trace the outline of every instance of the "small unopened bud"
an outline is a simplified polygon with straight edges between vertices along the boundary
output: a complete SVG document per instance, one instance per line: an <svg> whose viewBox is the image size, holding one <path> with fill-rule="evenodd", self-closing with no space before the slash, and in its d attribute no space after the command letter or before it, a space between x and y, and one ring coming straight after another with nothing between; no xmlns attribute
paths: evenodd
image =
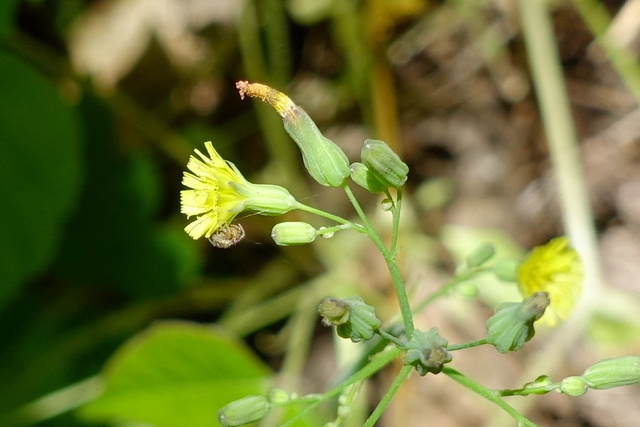
<svg viewBox="0 0 640 427"><path fill-rule="evenodd" d="M384 198L380 203L381 209L386 212L390 211L392 210L394 206L394 201L389 198Z"/></svg>
<svg viewBox="0 0 640 427"><path fill-rule="evenodd" d="M328 297L321 302L318 309L319 314L323 317L322 321L327 326L336 326L336 331L339 336L343 338L348 338L355 342L371 339L374 333L380 326L382 322L375 316L375 309L371 306L366 304L362 298L358 296L351 296L343 299L339 299Z"/></svg>
<svg viewBox="0 0 640 427"><path fill-rule="evenodd" d="M280 246L289 246L307 244L311 243L314 241L318 231L312 226L305 222L283 222L275 225L272 229L271 236L275 243Z"/></svg>
<svg viewBox="0 0 640 427"><path fill-rule="evenodd" d="M358 185L363 188L372 193L381 193L387 189L388 187L382 184L368 168L362 163L354 162L350 167L351 175L351 179Z"/></svg>
<svg viewBox="0 0 640 427"><path fill-rule="evenodd" d="M387 187L400 188L406 181L409 168L391 148L381 140L366 139L361 150L361 160L382 184Z"/></svg>
<svg viewBox="0 0 640 427"><path fill-rule="evenodd" d="M241 81L235 84L241 97L247 96L259 98L270 105L281 115L285 129L298 146L302 154L305 167L314 180L323 186L338 187L343 185L346 179L350 174L348 158L342 150L335 143L324 136L310 117L303 109L295 104L284 94L266 85Z"/></svg>
<svg viewBox="0 0 640 427"><path fill-rule="evenodd" d="M487 342L493 345L501 353L518 350L535 335L533 323L543 315L546 308L550 302L547 292L538 292L519 303L504 303L497 307L495 314L486 321L487 335Z"/></svg>
<svg viewBox="0 0 640 427"><path fill-rule="evenodd" d="M481 266L491 259L495 253L494 245L488 244L484 244L472 251L466 258L466 263L468 268L473 268Z"/></svg>
<svg viewBox="0 0 640 427"><path fill-rule="evenodd" d="M404 359L404 363L408 365L413 365L421 376L425 375L429 372L436 374L442 371L444 364L449 363L452 359L451 354L447 352L446 348L448 341L439 335L436 328L431 328L427 333L419 330L415 330L410 341L406 344L407 352Z"/></svg>
<svg viewBox="0 0 640 427"><path fill-rule="evenodd" d="M275 405L282 404L289 402L292 398L290 393L285 390L279 388L275 388L270 391L268 399L270 403Z"/></svg>
<svg viewBox="0 0 640 427"><path fill-rule="evenodd" d="M586 382L583 377L577 376L571 376L563 379L558 390L556 390L560 392L569 396L576 397L584 395L588 390L588 386Z"/></svg>
<svg viewBox="0 0 640 427"><path fill-rule="evenodd" d="M551 390L555 388L555 386L551 378L546 375L542 375L538 377L532 382L526 383L523 388L525 390L537 390L530 393L534 394L544 394Z"/></svg>
<svg viewBox="0 0 640 427"><path fill-rule="evenodd" d="M640 356L632 356L634 355L601 360L588 368L584 371L583 376L590 388L599 390L639 383L640 383Z"/></svg>
<svg viewBox="0 0 640 427"><path fill-rule="evenodd" d="M218 411L218 422L224 427L238 426L262 419L270 411L270 404L265 396L251 395L229 403Z"/></svg>
<svg viewBox="0 0 640 427"><path fill-rule="evenodd" d="M504 258L495 262L492 267L492 270L498 279L508 282L517 282L517 270L520 263L518 260L510 258Z"/></svg>

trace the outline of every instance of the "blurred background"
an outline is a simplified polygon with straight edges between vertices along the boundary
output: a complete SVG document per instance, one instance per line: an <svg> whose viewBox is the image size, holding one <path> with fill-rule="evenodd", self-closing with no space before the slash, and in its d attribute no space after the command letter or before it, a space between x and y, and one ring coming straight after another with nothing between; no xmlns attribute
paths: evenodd
<svg viewBox="0 0 640 427"><path fill-rule="evenodd" d="M400 258L412 296L425 296L447 281L461 258L483 241L494 243L500 255L516 257L564 232L555 180L529 68L515 0L4 0L0 6L0 202L0 412L19 425L64 426L111 425L154 425L145 419L131 420L66 411L96 396L98 390L89 383L123 343L159 320L177 319L209 325L243 343L261 368L283 373L278 381L301 393L327 390L339 364L355 349L333 341L331 332L320 325L314 310L322 296L361 294L386 321L397 311L383 260L359 234L344 233L310 246L280 249L270 240L270 227L284 218L240 217L248 237L238 245L225 251L191 239L182 231L188 220L179 213L181 178L190 154L209 140L252 181L281 184L305 203L351 218L354 214L341 191L317 186L304 173L297 150L270 107L239 98L234 83L239 80L265 83L287 93L354 162L366 137L385 140L409 165ZM600 358L640 353L640 115L638 101L603 52L574 2L557 0L549 4L599 241L599 253L608 299L590 316L583 333L546 373L557 379L578 373ZM507 425L490 405L445 378L431 376L407 381L384 418L386 426L437 426ZM635 426L640 415L640 387L632 386L570 398L558 395L529 398L525 413L540 426ZM433 306L416 320L423 330L435 325L451 343L479 338L496 302L517 298L515 290L490 281L478 284L477 301L459 294ZM492 388L514 388L536 377L521 377L554 333L546 330L519 353L502 356L490 348L458 353L452 365ZM640 51L640 0L595 1L613 19L605 28L609 36L628 49L636 66ZM382 372L363 393L365 409L376 402L392 375ZM375 196L357 193L380 226L388 222ZM69 387L74 391L38 412L28 404ZM215 409L235 397L232 381L212 406L211 425L215 425ZM29 416L10 418L21 407ZM286 219L310 219L293 212Z"/></svg>

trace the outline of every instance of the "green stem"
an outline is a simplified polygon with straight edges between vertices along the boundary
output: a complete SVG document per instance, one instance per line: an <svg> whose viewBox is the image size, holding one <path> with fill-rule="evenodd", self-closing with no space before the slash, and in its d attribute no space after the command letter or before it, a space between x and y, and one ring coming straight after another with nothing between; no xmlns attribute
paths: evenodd
<svg viewBox="0 0 640 427"><path fill-rule="evenodd" d="M574 6L605 53L608 59L625 84L633 95L637 103L640 104L640 66L636 58L629 50L622 46L607 33L611 23L610 16L602 3L594 0L573 0Z"/></svg>
<svg viewBox="0 0 640 427"><path fill-rule="evenodd" d="M545 394L558 388L558 384L553 384L551 385L544 386L525 388L527 389L515 389L501 390L497 391L499 396L524 396L532 394Z"/></svg>
<svg viewBox="0 0 640 427"><path fill-rule="evenodd" d="M413 312L418 313L435 300L450 293L459 284L468 280L475 275L489 270L492 268L485 266L468 269L458 273L438 289L430 294L418 303L414 308Z"/></svg>
<svg viewBox="0 0 640 427"><path fill-rule="evenodd" d="M402 189L397 189L397 195L396 200L393 206L392 213L392 218L393 220L390 249L390 252L395 259L397 252L397 244L399 232L399 227L400 217L402 198ZM389 193L387 193L391 200L392 200Z"/></svg>
<svg viewBox="0 0 640 427"><path fill-rule="evenodd" d="M338 223L349 226L349 228L364 234L368 234L367 229L361 225L341 217L319 209L303 204L298 202L295 208L318 216L323 217Z"/></svg>
<svg viewBox="0 0 640 427"><path fill-rule="evenodd" d="M403 351L395 347L384 352L379 353L366 365L347 379L332 389L324 393L316 401L311 403L286 422L281 425L281 427L289 427L317 407L321 402L333 397L340 395L345 389L351 385L364 380L372 376L397 358Z"/></svg>
<svg viewBox="0 0 640 427"><path fill-rule="evenodd" d="M401 368L401 369L376 407L370 416L363 425L363 427L373 427L380 417L403 382L412 370L414 366L406 365Z"/></svg>
<svg viewBox="0 0 640 427"><path fill-rule="evenodd" d="M464 349L476 347L483 345L485 345L488 343L485 337L481 339L464 343L449 345L445 349L449 351L454 351Z"/></svg>
<svg viewBox="0 0 640 427"><path fill-rule="evenodd" d="M404 285L404 282L394 258L385 246L371 225L363 210L348 185L344 185L343 188L346 194L361 220L369 237L377 247L381 253L386 263L391 275L392 281L396 294L406 333L407 339L411 339L414 329L412 314L411 309Z"/></svg>
<svg viewBox="0 0 640 427"><path fill-rule="evenodd" d="M28 425L35 424L62 414L78 407L85 403L90 401L99 395L103 388L103 380L98 376L94 376L48 394L20 408L9 417L0 421L0 425Z"/></svg>
<svg viewBox="0 0 640 427"><path fill-rule="evenodd" d="M401 349L406 350L406 346L404 342L400 341L397 337L383 330L379 329L375 331L375 332L384 339L392 343Z"/></svg>
<svg viewBox="0 0 640 427"><path fill-rule="evenodd" d="M453 369L449 367L444 367L442 372L457 382L500 407L501 408L518 422L518 426L536 427L536 425L521 414L516 410L501 399L498 392L491 390Z"/></svg>

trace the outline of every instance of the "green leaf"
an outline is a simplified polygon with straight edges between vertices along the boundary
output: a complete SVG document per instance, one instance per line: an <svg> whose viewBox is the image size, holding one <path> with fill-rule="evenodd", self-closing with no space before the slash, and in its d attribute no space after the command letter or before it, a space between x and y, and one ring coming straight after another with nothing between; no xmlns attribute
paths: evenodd
<svg viewBox="0 0 640 427"><path fill-rule="evenodd" d="M161 322L133 338L122 346L106 365L104 372L105 390L97 399L81 409L80 415L87 420L98 422L110 421L146 423L158 427L209 427L217 425L216 416L217 410L231 401L249 394L264 394L269 371L252 353L240 344L215 328L184 322Z"/></svg>
<svg viewBox="0 0 640 427"><path fill-rule="evenodd" d="M14 21L18 0L4 0L0 2L0 39L9 36L13 32L14 26Z"/></svg>
<svg viewBox="0 0 640 427"><path fill-rule="evenodd" d="M4 203L0 213L0 259L2 263L0 270L0 309L15 292L19 286L48 264L52 258L62 225L75 201L80 177L80 141L76 116L70 107L63 102L54 86L30 67L13 57L0 53L0 139L0 199Z"/></svg>
<svg viewBox="0 0 640 427"><path fill-rule="evenodd" d="M77 208L70 217L54 269L66 282L85 287L89 285L115 290L124 295L140 299L150 299L173 294L193 278L200 267L196 246L178 224L161 225L157 222L158 210L162 200L161 189L161 176L156 160L149 150L131 148L123 149L123 142L116 132L116 124L112 112L102 99L86 94L78 109L83 124L84 138L88 142L85 151L86 177ZM180 173L176 172L174 178L177 185L180 181ZM177 232L171 233L171 226Z"/></svg>

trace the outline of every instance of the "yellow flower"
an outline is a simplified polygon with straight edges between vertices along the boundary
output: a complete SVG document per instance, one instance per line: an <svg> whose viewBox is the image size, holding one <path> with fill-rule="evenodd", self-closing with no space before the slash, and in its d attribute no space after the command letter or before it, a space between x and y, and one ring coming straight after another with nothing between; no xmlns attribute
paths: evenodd
<svg viewBox="0 0 640 427"><path fill-rule="evenodd" d="M578 254L570 245L567 237L557 237L544 245L534 248L518 268L517 274L519 287L523 295L527 297L537 292L547 292L551 303L538 323L553 327L559 322L567 318L574 306L580 294L583 277L582 263Z"/></svg>
<svg viewBox="0 0 640 427"><path fill-rule="evenodd" d="M249 211L264 215L280 215L298 207L298 203L286 189L280 186L264 184L254 184L247 181L233 164L222 159L213 147L211 142L205 142L208 157L196 149L196 153L199 157L191 156L186 167L193 173L185 172L183 176L182 184L191 189L181 191L181 212L189 217L196 216L195 220L185 227L185 231L193 238L197 239L203 236L209 238L220 229L228 226L235 217L242 212Z"/></svg>

